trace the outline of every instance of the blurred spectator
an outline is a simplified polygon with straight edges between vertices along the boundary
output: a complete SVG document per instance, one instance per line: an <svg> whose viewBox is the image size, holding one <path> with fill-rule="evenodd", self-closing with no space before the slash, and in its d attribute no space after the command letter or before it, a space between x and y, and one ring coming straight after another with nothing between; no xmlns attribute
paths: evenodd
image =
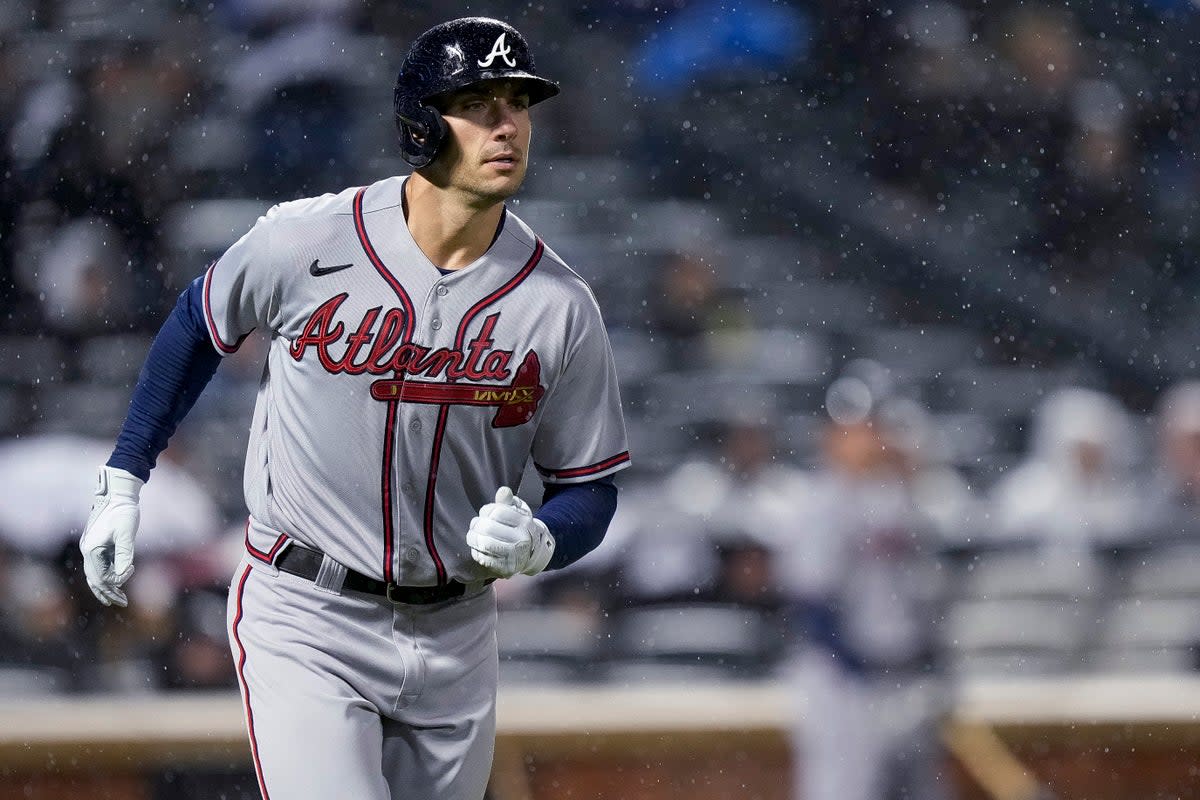
<svg viewBox="0 0 1200 800"><path fill-rule="evenodd" d="M129 296L126 271L129 260L121 234L113 225L100 218L84 217L65 224L45 248L39 263L34 265L30 278L41 300L42 315L52 328L63 334L98 334L130 322L134 316L133 298Z"/></svg>
<svg viewBox="0 0 1200 800"><path fill-rule="evenodd" d="M77 621L80 611L61 571L52 563L42 559L24 558L12 564L6 605L13 611L11 626L13 650L4 654L4 663L22 666L32 671L42 691L65 691L84 688L92 657L92 638L82 635Z"/></svg>
<svg viewBox="0 0 1200 800"><path fill-rule="evenodd" d="M1090 79L1077 82L1069 102L1072 129L1065 141L1061 159L1041 183L1038 251L1059 273L1087 286L1103 286L1117 276L1121 285L1146 283L1144 270L1139 274L1149 223L1138 205L1146 190L1135 161L1134 134L1130 126L1129 102L1113 82Z"/></svg>
<svg viewBox="0 0 1200 800"><path fill-rule="evenodd" d="M697 595L697 599L717 603L726 603L746 607L757 608L770 613L781 613L787 604L779 583L776 573L774 550L763 541L765 537L742 534L719 537L716 542L717 569L712 588L708 592Z"/></svg>
<svg viewBox="0 0 1200 800"><path fill-rule="evenodd" d="M236 686L236 677L230 656L226 625L226 604L225 591L215 586L210 588L198 587L183 594L178 603L165 666L164 675L168 688L209 689Z"/></svg>
<svg viewBox="0 0 1200 800"><path fill-rule="evenodd" d="M723 480L718 468L706 462L690 460L658 479L646 479L641 485L631 486L622 493L618 513L602 547L616 555L620 579L617 603L638 604L694 597L698 592L710 590L715 580L717 566L715 550L705 536L707 518L718 510Z"/></svg>
<svg viewBox="0 0 1200 800"><path fill-rule="evenodd" d="M214 4L219 18L231 29L243 31L253 36L261 37L273 34L284 28L300 23L328 21L341 24L353 22L363 11L361 0L222 0Z"/></svg>
<svg viewBox="0 0 1200 800"><path fill-rule="evenodd" d="M709 0L691 0L666 16L631 47L632 74L628 80L646 112L640 116L637 133L640 138L633 153L644 168L648 189L664 195L710 198L717 182L726 174L729 163L711 144L720 124L704 107L719 93L732 87L748 87L755 90L782 83L803 64L811 44L811 18L801 6L758 0L743 0L729 5ZM754 133L741 135L743 146L753 146Z"/></svg>
<svg viewBox="0 0 1200 800"><path fill-rule="evenodd" d="M15 242L19 213L23 202L21 181L14 175L14 170L5 148L0 148L0 175L9 176L0 183L0 330L21 331L36 327L38 320L35 310L37 306L26 287L16 278ZM5 133L0 126L0 138Z"/></svg>
<svg viewBox="0 0 1200 800"><path fill-rule="evenodd" d="M1023 254L1039 267L1044 263L1071 282L1100 290L1119 275L1141 286L1149 276L1140 254L1146 249L1149 221L1138 209L1146 190L1137 159L1135 103L1120 85L1125 76L1099 78L1093 42L1070 9L1028 4L997 15L972 15L952 2L909 4L896 24L900 40L886 64L880 92L868 99L872 150L871 171L903 190L916 190L927 202L941 204L957 195L971 196L985 185L1015 201L1002 211L1025 242Z"/></svg>
<svg viewBox="0 0 1200 800"><path fill-rule="evenodd" d="M349 30L335 18L302 22L274 31L271 37L255 43L228 72L228 88L233 102L249 116L250 152L246 166L250 173L245 188L258 195L303 196L317 194L348 183L347 172L352 169L348 120L353 119L353 77L367 54L354 45Z"/></svg>
<svg viewBox="0 0 1200 800"><path fill-rule="evenodd" d="M701 368L711 365L713 360L714 335L726 335L746 328L748 324L746 313L740 307L740 298L722 287L717 264L700 252L682 250L671 253L665 261L648 298L648 322L651 332L664 338L668 354L668 361L680 370Z"/></svg>
<svg viewBox="0 0 1200 800"><path fill-rule="evenodd" d="M649 37L635 57L637 67L636 78L644 92L662 99L685 93L705 77L727 80L743 77L753 84L770 74L786 73L805 57L809 46L811 22L807 14L798 7L756 0L743 0L729 5L709 0L695 0L667 17L655 35Z"/></svg>
<svg viewBox="0 0 1200 800"><path fill-rule="evenodd" d="M53 558L65 547L74 547L90 509L68 499L71 493L86 497L95 485L95 475L89 464L104 463L112 449L107 440L72 434L44 434L0 441L0 482L10 493L0 508L0 537L16 552ZM169 449L159 463L152 481L148 482L141 495L140 524L137 542L140 557L161 557L210 544L223 523L215 504L198 480L172 460Z"/></svg>
<svg viewBox="0 0 1200 800"><path fill-rule="evenodd" d="M1007 13L1007 23L1003 28L1002 53L1015 69L1019 79L1010 84L1014 99L1027 110L1050 110L1059 107L1073 83L1085 66L1086 54L1082 43L1085 39L1071 9L1040 5L1019 5Z"/></svg>
<svg viewBox="0 0 1200 800"><path fill-rule="evenodd" d="M949 462L948 445L926 410L910 398L897 397L881 404L878 414L881 439L890 450L898 471L898 478L903 485L920 525L929 529L934 541L943 544L961 543L976 535L982 512L979 502L970 485Z"/></svg>
<svg viewBox="0 0 1200 800"><path fill-rule="evenodd" d="M885 402L864 380L858 388L832 385L827 404L832 416L823 433L823 465L812 475L809 490L793 497L786 529L777 546L782 575L796 606L795 616L803 636L796 666L797 695L805 701L794 735L796 758L795 796L807 800L870 800L881 797L941 797L938 774L942 756L936 729L944 701L937 676L938 660L933 633L943 595L937 568L937 539L912 502L906 465L888 442L903 439L880 412Z"/></svg>
<svg viewBox="0 0 1200 800"><path fill-rule="evenodd" d="M709 517L707 536L716 551L716 572L711 588L699 597L715 602L731 603L776 612L782 610L784 599L776 573L774 545L777 541L779 527L786 521L790 504L803 483L802 473L781 459L775 421L771 419L735 418L725 423L720 434L722 445L719 459L726 475L716 511Z"/></svg>
<svg viewBox="0 0 1200 800"><path fill-rule="evenodd" d="M803 483L802 473L782 459L773 419L733 418L721 422L715 435L721 446L715 458L691 458L661 478L623 491L619 514L609 532L613 540L608 546L620 550L620 576L623 600L630 603L669 602L703 599L737 602L769 608L778 606L774 569L768 554L780 526Z"/></svg>
<svg viewBox="0 0 1200 800"><path fill-rule="evenodd" d="M1007 151L1031 154L1022 161L1036 167L1027 175L1017 172L1021 193L1034 205L1036 233L1029 241L1029 253L1075 283L1102 289L1110 280L1138 267L1136 252L1144 248L1148 220L1137 212L1137 203L1145 191L1133 150L1135 102L1124 94L1117 78L1098 78L1094 41L1084 32L1072 10L1029 5L1010 14L1009 34L1000 49L1017 72L1007 82L1001 136Z"/></svg>
<svg viewBox="0 0 1200 800"><path fill-rule="evenodd" d="M976 168L987 155L988 137L980 118L993 113L985 108L986 89L995 76L994 54L972 34L968 14L954 2L912 3L903 12L897 26L905 38L881 67L886 80L880 81L879 91L865 98L871 153L870 167L873 173L897 187L916 190L927 201L944 200L961 178L961 173Z"/></svg>
<svg viewBox="0 0 1200 800"><path fill-rule="evenodd" d="M109 286L109 294L128 293L128 307L137 311L159 308L163 289L159 266L159 232L155 220L161 208L156 190L171 182L162 174L170 135L193 84L180 62L164 59L152 42L142 41L95 53L74 80L53 76L30 92L14 135L14 146L30 178L30 201L44 201L38 209L54 225L66 226L75 221L101 216L118 232L123 243L106 242L105 247L125 249L116 265L121 277ZM151 314L110 321L110 330L128 323L145 325ZM27 253L36 253L41 242L29 242L24 248Z"/></svg>
<svg viewBox="0 0 1200 800"><path fill-rule="evenodd" d="M85 496L95 479L85 465L104 461L111 446L105 441L71 435L29 436L0 444L0 480L11 492L0 508L0 534L4 550L22 559L8 571L0 563L0 608L12 607L11 622L18 643L12 653L0 652L0 659L45 670L53 688L130 692L162 688L170 678L182 685L219 685L229 674L213 668L212 625L202 626L196 614L176 612L182 587L215 579L205 560L220 557L217 535L221 524L215 504L194 478L165 456L143 494L138 542L139 566L128 586L130 607L117 613L92 615L98 605L83 581L76 542L89 508L62 500L71 492ZM223 609L218 624L221 662L228 666ZM227 559L218 566L223 587L231 568ZM164 666L177 661L182 670L177 677Z"/></svg>
<svg viewBox="0 0 1200 800"><path fill-rule="evenodd" d="M1051 550L1080 551L1135 536L1146 512L1131 472L1136 462L1136 443L1127 413L1115 398L1091 389L1073 388L1058 391L1047 398L1036 414L1032 448L1025 461L998 482L991 496L992 529L1002 541L1027 541Z"/></svg>
<svg viewBox="0 0 1200 800"><path fill-rule="evenodd" d="M13 558L7 547L0 545L0 669L11 666L23 666L24 654L20 644L19 622L20 618L18 599L15 594L12 582ZM5 690L0 685L0 691Z"/></svg>
<svg viewBox="0 0 1200 800"><path fill-rule="evenodd" d="M711 329L716 309L717 280L715 267L701 256L677 251L669 256L659 275L657 290L649 299L651 304L650 323L653 330L663 333L671 343L674 356L684 356L698 349L698 340Z"/></svg>
<svg viewBox="0 0 1200 800"><path fill-rule="evenodd" d="M31 306L15 277L15 238L20 212L24 202L24 183L13 162L9 143L12 127L23 93L22 79L13 66L10 49L0 47L0 179L0 273L0 330L30 326L36 321L21 313L24 307Z"/></svg>
<svg viewBox="0 0 1200 800"><path fill-rule="evenodd" d="M1147 515L1154 536L1168 539L1180 537L1195 538L1200 532L1200 381L1185 381L1173 386L1161 397L1157 409L1158 434L1157 461L1147 511Z"/></svg>
<svg viewBox="0 0 1200 800"><path fill-rule="evenodd" d="M94 688L103 691L127 693L153 691L164 687L168 680L165 668L175 628L176 579L170 564L161 559L139 558L137 573L128 583L129 607L116 614L95 614L100 628L96 662L93 666Z"/></svg>

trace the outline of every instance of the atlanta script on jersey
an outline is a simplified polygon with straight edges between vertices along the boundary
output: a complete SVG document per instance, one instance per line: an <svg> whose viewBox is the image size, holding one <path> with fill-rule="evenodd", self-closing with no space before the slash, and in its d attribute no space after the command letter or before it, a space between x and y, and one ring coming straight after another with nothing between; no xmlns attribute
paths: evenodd
<svg viewBox="0 0 1200 800"><path fill-rule="evenodd" d="M252 556L269 563L291 536L355 570L404 585L428 585L454 578L467 583L487 577L464 545L470 519L501 485L517 486L530 456L545 482L588 481L624 468L629 460L614 363L599 310L588 287L512 213L506 211L500 234L485 255L467 268L443 275L413 242L402 212L403 178L389 178L367 187L275 206L210 268L205 278L205 311L210 337L220 353L232 353L253 328L267 332L272 339L252 423L245 472L245 492L250 513L246 542Z"/></svg>

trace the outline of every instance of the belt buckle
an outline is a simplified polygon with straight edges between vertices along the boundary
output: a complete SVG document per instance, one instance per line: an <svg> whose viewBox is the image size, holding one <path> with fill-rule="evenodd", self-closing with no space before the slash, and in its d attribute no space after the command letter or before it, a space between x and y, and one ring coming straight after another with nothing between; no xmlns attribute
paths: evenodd
<svg viewBox="0 0 1200 800"><path fill-rule="evenodd" d="M394 582L388 582L386 586L386 596L389 601L394 604L403 604L401 600L397 599L394 595L394 590L401 588Z"/></svg>

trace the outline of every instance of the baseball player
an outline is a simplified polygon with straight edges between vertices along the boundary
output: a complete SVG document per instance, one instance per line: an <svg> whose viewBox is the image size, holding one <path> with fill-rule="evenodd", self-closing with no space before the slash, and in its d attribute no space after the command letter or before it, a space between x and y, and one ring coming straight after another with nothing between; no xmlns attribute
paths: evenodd
<svg viewBox="0 0 1200 800"><path fill-rule="evenodd" d="M126 605L122 587L132 572L139 492L157 457L217 366L255 328L271 338L253 419L243 480L248 508L244 558L230 586L229 630L258 781L263 798L317 798L479 800L485 793L493 752L497 660L493 580L566 566L598 545L617 505L612 475L630 463L613 360L598 306L585 283L503 204L522 184L530 151L530 107L559 93L558 85L538 75L525 38L506 22L469 17L440 24L415 39L400 69L394 95L403 158L415 168L411 175L275 206L183 293L150 350L113 455L100 470L95 504L80 543L89 587L104 604ZM537 516L515 491L530 456L545 484Z"/></svg>

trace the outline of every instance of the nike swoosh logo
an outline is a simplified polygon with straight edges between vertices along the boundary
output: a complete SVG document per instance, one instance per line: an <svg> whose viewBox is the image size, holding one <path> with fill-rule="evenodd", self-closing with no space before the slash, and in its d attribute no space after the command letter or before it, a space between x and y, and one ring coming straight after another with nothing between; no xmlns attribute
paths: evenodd
<svg viewBox="0 0 1200 800"><path fill-rule="evenodd" d="M323 267L319 267L319 259L315 259L310 266L309 271L312 276L317 277L323 276L352 267L353 263Z"/></svg>

